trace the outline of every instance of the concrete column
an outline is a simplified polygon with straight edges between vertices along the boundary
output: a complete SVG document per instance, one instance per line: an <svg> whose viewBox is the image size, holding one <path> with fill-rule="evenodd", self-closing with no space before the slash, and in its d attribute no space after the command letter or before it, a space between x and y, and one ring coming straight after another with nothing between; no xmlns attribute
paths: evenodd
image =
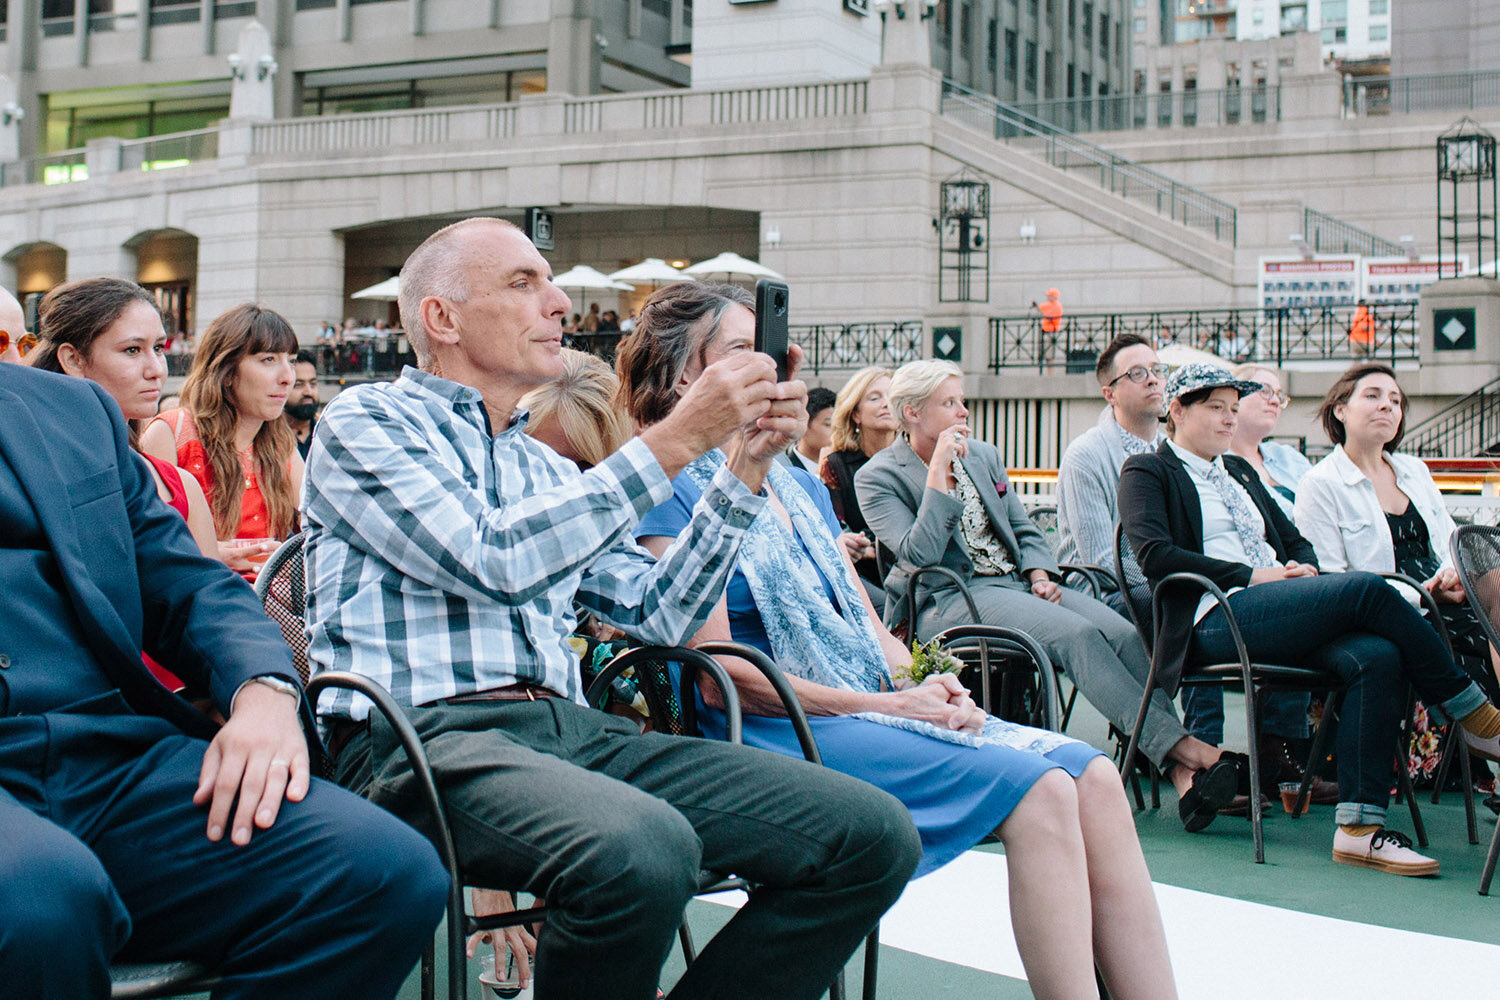
<svg viewBox="0 0 1500 1000"><path fill-rule="evenodd" d="M103 177L120 172L121 149L122 141L114 136L88 140L85 146L85 162L90 183Z"/></svg>
<svg viewBox="0 0 1500 1000"><path fill-rule="evenodd" d="M597 25L590 11L590 5L576 0L553 0L548 32L547 87L549 92L586 96L599 92L599 54L595 39Z"/></svg>
<svg viewBox="0 0 1500 1000"><path fill-rule="evenodd" d="M1500 371L1500 281L1482 278L1444 280L1427 285L1421 292L1418 309L1418 326L1420 334L1420 355L1419 392L1467 393L1487 383ZM1471 310L1474 327L1471 346L1463 346L1460 327L1468 325Z"/></svg>
<svg viewBox="0 0 1500 1000"><path fill-rule="evenodd" d="M871 113L882 111L917 110L936 113L940 106L942 81L942 74L930 65L908 62L896 65L882 65L872 69L867 94L867 111Z"/></svg>

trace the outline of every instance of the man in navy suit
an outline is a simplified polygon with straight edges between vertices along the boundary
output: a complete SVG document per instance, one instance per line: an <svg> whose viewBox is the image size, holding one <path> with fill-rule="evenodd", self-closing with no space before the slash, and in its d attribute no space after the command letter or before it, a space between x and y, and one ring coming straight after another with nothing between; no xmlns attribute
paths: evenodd
<svg viewBox="0 0 1500 1000"><path fill-rule="evenodd" d="M221 564L200 556L182 519L159 499L147 466L129 447L126 425L114 402L94 383L0 363L0 573L5 592L0 628L0 978L8 995L57 999L109 996L109 961L188 959L209 965L223 977L216 998L387 997L394 995L441 917L448 879L431 845L390 815L327 782L311 779L290 652L244 582ZM143 649L191 684L209 691L227 721L222 728L156 683L141 663Z"/></svg>

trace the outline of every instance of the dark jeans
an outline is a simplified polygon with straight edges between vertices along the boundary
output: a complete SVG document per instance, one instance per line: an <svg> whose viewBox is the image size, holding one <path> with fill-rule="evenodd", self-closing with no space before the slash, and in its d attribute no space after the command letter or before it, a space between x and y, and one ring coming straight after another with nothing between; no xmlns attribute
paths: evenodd
<svg viewBox="0 0 1500 1000"><path fill-rule="evenodd" d="M1213 746L1222 745L1224 726L1223 694L1221 688L1209 686L1182 687L1179 695L1184 725L1193 736ZM1261 703L1261 732L1297 739L1307 736L1308 695L1292 692L1274 692L1268 694ZM1151 588L1145 583L1130 588L1130 600L1150 618ZM1123 616L1131 617L1124 592L1114 589L1099 599Z"/></svg>
<svg viewBox="0 0 1500 1000"><path fill-rule="evenodd" d="M627 721L558 699L484 702L408 710L435 772L467 879L487 887L526 890L546 899L550 911L538 940L536 998L581 997L650 998L702 868L742 876L762 886L703 951L672 992L673 998L817 998L902 890L919 860L920 844L908 812L890 795L828 769L760 750L704 740L638 733ZM357 732L339 758L340 781L349 785L372 781L375 800L422 826L410 794L410 771L388 726L377 720Z"/></svg>
<svg viewBox="0 0 1500 1000"><path fill-rule="evenodd" d="M1376 574L1356 572L1286 580L1252 586L1228 597L1251 657L1261 662L1321 668L1338 674L1347 684L1338 727L1338 778L1341 799L1336 819L1341 823L1383 823L1393 776L1395 745L1409 683L1427 705L1440 707L1449 715L1462 717L1485 703L1484 695L1453 661L1438 635L1398 593ZM1234 661L1237 655L1224 613L1216 607L1195 627L1188 664Z"/></svg>
<svg viewBox="0 0 1500 1000"><path fill-rule="evenodd" d="M123 714L99 716L54 713L0 720L0 976L0 994L43 1000L75 1000L109 996L108 963L113 959L140 961L198 960L224 976L213 996L219 1000L306 1000L346 996L391 997L397 992L441 918L450 880L429 843L389 813L319 778L301 802L284 802L271 829L256 831L246 847L206 839L207 809L192 802L207 744L183 735L164 720Z"/></svg>

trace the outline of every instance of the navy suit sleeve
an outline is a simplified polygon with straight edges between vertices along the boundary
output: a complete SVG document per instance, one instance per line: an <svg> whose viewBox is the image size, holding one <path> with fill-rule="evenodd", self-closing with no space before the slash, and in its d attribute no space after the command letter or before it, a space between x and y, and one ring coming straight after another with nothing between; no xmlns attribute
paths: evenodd
<svg viewBox="0 0 1500 1000"><path fill-rule="evenodd" d="M289 650L278 627L267 617L248 584L220 562L201 555L182 517L159 498L147 463L130 448L124 420L113 400L96 385L87 383L100 399L110 422L126 512L133 538L143 607L143 645L146 651L180 677L206 686L220 710L228 714L234 692L251 677L273 674L299 683Z"/></svg>
<svg viewBox="0 0 1500 1000"><path fill-rule="evenodd" d="M1181 544L1183 540L1174 536L1168 510L1170 501L1169 470L1159 456L1147 454L1129 457L1122 468L1119 490L1119 503L1121 522L1142 570L1150 580L1157 581L1174 572L1186 571L1201 574L1223 588L1248 586L1252 570L1247 564L1216 559Z"/></svg>

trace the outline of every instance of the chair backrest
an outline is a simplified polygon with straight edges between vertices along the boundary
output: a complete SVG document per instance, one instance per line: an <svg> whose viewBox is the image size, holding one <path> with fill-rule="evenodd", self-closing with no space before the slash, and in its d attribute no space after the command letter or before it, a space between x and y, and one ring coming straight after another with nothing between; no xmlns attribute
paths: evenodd
<svg viewBox="0 0 1500 1000"><path fill-rule="evenodd" d="M305 577L303 547L304 535L299 532L286 540L263 565L255 584L255 591L267 615L280 626L284 638L293 653L295 667L303 684L309 680L308 637L305 619Z"/></svg>
<svg viewBox="0 0 1500 1000"><path fill-rule="evenodd" d="M1154 636L1151 624L1152 616L1149 604L1143 605L1135 599L1140 588L1129 587L1125 568L1127 560L1134 562L1134 557L1122 523L1117 522L1115 526L1114 539L1114 567L1115 575L1121 586L1125 604L1130 618L1146 646L1148 653L1154 651Z"/></svg>
<svg viewBox="0 0 1500 1000"><path fill-rule="evenodd" d="M1059 547L1058 524L1058 509L1054 506L1038 506L1029 508L1027 512L1034 525L1041 531L1055 558Z"/></svg>
<svg viewBox="0 0 1500 1000"><path fill-rule="evenodd" d="M1500 646L1500 632L1496 632L1500 619L1500 527L1472 524L1457 526L1450 539L1453 561L1465 589L1467 602L1479 620L1491 644Z"/></svg>

